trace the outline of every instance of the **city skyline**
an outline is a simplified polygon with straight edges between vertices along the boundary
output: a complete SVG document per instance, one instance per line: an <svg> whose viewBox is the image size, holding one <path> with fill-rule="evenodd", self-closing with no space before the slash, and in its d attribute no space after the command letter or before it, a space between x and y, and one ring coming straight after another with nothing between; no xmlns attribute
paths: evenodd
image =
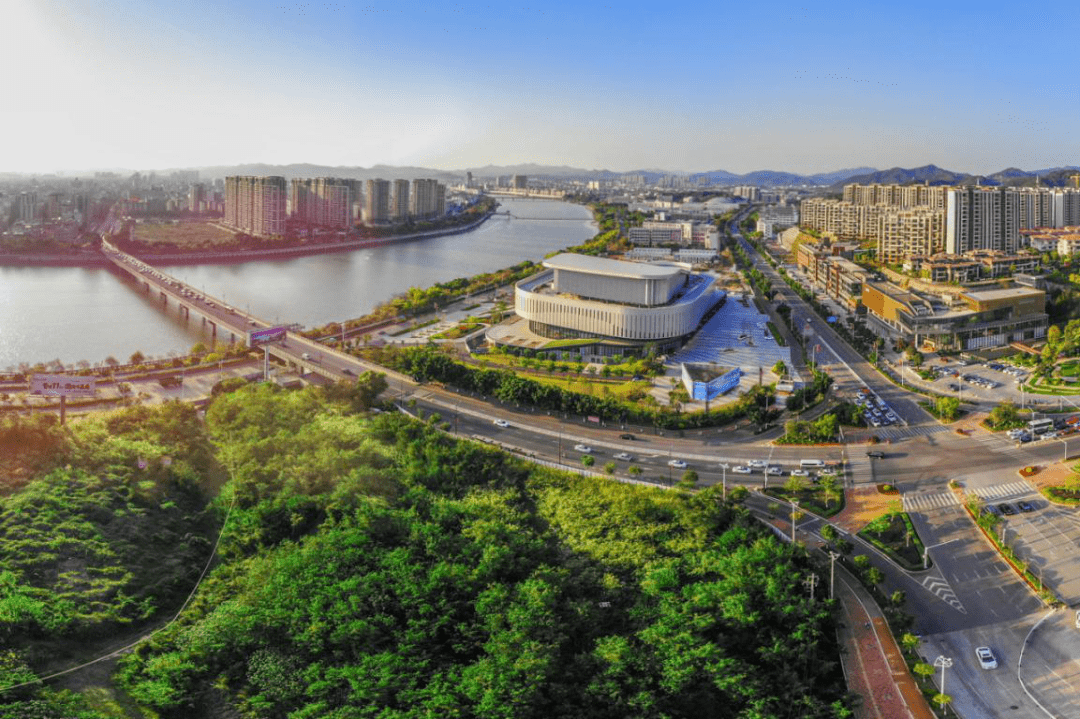
<svg viewBox="0 0 1080 719"><path fill-rule="evenodd" d="M722 7L693 2L665 12L645 3L513 6L482 3L326 3L188 2L181 13L170 3L75 0L15 0L5 15L16 29L0 56L21 79L5 122L11 137L0 172L45 172L119 168L160 169L249 163L419 166L446 171L526 163L612 170L826 172L848 167L913 167L929 164L978 175L1016 166L1028 170L1077 164L1078 142L1071 128L1080 101L1062 90L1074 15L1062 2L1022 15L1003 3L909 4L902 9L870 9L854 3ZM1038 54L1019 52L1019 43L1039 37Z"/></svg>

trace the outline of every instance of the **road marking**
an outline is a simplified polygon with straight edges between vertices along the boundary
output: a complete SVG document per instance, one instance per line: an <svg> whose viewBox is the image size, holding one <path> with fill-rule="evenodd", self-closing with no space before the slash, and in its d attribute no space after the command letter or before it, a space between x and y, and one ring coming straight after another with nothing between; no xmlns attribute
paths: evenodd
<svg viewBox="0 0 1080 719"><path fill-rule="evenodd" d="M966 614L966 610L962 604L946 579L939 574L924 577L920 583L927 590L962 613Z"/></svg>

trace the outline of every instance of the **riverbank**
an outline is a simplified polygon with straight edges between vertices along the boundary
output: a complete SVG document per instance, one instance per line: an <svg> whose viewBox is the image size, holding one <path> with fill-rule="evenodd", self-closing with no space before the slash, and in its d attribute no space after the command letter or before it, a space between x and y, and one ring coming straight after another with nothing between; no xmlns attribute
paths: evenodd
<svg viewBox="0 0 1080 719"><path fill-rule="evenodd" d="M232 250L177 253L155 253L131 251L132 255L149 264L162 263L172 265L197 264L231 264L260 260L289 258L349 251L465 233L474 230L490 218L495 212L494 208L478 219L468 224L429 231L384 237L331 243L303 244L291 247L248 250ZM79 267L94 267L109 266L109 262L103 255L86 253L59 255L26 253L22 254L0 254L0 266Z"/></svg>

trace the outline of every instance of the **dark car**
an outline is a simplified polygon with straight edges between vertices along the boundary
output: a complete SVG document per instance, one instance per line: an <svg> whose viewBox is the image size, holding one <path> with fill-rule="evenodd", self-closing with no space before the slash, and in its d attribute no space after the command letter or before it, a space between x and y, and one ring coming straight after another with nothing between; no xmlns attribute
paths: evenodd
<svg viewBox="0 0 1080 719"><path fill-rule="evenodd" d="M630 433L624 433L619 435L620 439L628 440L632 440L631 441L636 439L634 435Z"/></svg>
<svg viewBox="0 0 1080 719"><path fill-rule="evenodd" d="M1016 514L1016 509L1011 505L1007 503L1001 503L997 505L997 507L1003 515L1010 516Z"/></svg>
<svg viewBox="0 0 1080 719"><path fill-rule="evenodd" d="M351 369L347 368L343 368L341 372L345 375L351 376L355 376L354 372Z"/></svg>
<svg viewBox="0 0 1080 719"><path fill-rule="evenodd" d="M885 452L877 450L866 451L866 456L872 458L877 458L881 459L885 458Z"/></svg>
<svg viewBox="0 0 1080 719"><path fill-rule="evenodd" d="M993 505L984 505L981 510L981 514L985 515L998 516L1001 514L999 509Z"/></svg>
<svg viewBox="0 0 1080 719"><path fill-rule="evenodd" d="M1035 511L1035 506L1031 502L1024 500L1020 500L1017 502L1017 506L1021 512L1027 513Z"/></svg>

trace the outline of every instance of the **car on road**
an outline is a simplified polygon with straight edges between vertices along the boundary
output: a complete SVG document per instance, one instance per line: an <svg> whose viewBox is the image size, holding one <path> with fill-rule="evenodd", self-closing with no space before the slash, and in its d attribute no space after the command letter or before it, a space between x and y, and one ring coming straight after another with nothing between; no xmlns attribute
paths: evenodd
<svg viewBox="0 0 1080 719"><path fill-rule="evenodd" d="M613 455L614 459L626 461L633 461L633 456L628 453L624 452L618 453Z"/></svg>
<svg viewBox="0 0 1080 719"><path fill-rule="evenodd" d="M975 648L976 656L982 668L986 670L995 669L999 666L998 665L996 658L990 648L985 646Z"/></svg>
<svg viewBox="0 0 1080 719"><path fill-rule="evenodd" d="M1003 515L1007 516L1016 515L1016 509L1011 505L1007 503L999 503L997 507Z"/></svg>
<svg viewBox="0 0 1080 719"><path fill-rule="evenodd" d="M885 452L878 450L872 450L866 452L866 456L872 458L876 458L881 459L885 458Z"/></svg>
<svg viewBox="0 0 1080 719"><path fill-rule="evenodd" d="M746 466L756 469L765 469L768 465L766 460L755 459L753 460L749 460L746 462Z"/></svg>
<svg viewBox="0 0 1080 719"><path fill-rule="evenodd" d="M507 428L510 426L509 422L503 419L493 419L493 424L501 428Z"/></svg>
<svg viewBox="0 0 1080 719"><path fill-rule="evenodd" d="M684 469L688 466L686 462L680 459L673 459L668 462L668 464L670 467L678 469Z"/></svg>
<svg viewBox="0 0 1080 719"><path fill-rule="evenodd" d="M593 448L588 445L579 443L574 446L574 450L580 452L587 454L591 454L593 452Z"/></svg>
<svg viewBox="0 0 1080 719"><path fill-rule="evenodd" d="M1017 503L1017 507L1019 508L1020 512L1027 513L1033 512L1035 510L1035 506L1030 502L1026 500L1018 500Z"/></svg>
<svg viewBox="0 0 1080 719"><path fill-rule="evenodd" d="M749 467L740 465L732 468L732 472L736 474L745 474L747 475L752 474L753 470Z"/></svg>
<svg viewBox="0 0 1080 719"><path fill-rule="evenodd" d="M344 375L351 376L355 376L355 374L351 369L347 368L344 368L341 370Z"/></svg>
<svg viewBox="0 0 1080 719"><path fill-rule="evenodd" d="M634 435L630 433L624 433L619 435L619 438L625 440L631 440L631 441L635 440L635 435Z"/></svg>
<svg viewBox="0 0 1080 719"><path fill-rule="evenodd" d="M767 468L766 473L768 475L778 476L782 476L783 472L782 467L776 465L772 465Z"/></svg>
<svg viewBox="0 0 1080 719"><path fill-rule="evenodd" d="M802 469L794 469L790 471L790 476L795 477L808 477L810 473L806 470Z"/></svg>

